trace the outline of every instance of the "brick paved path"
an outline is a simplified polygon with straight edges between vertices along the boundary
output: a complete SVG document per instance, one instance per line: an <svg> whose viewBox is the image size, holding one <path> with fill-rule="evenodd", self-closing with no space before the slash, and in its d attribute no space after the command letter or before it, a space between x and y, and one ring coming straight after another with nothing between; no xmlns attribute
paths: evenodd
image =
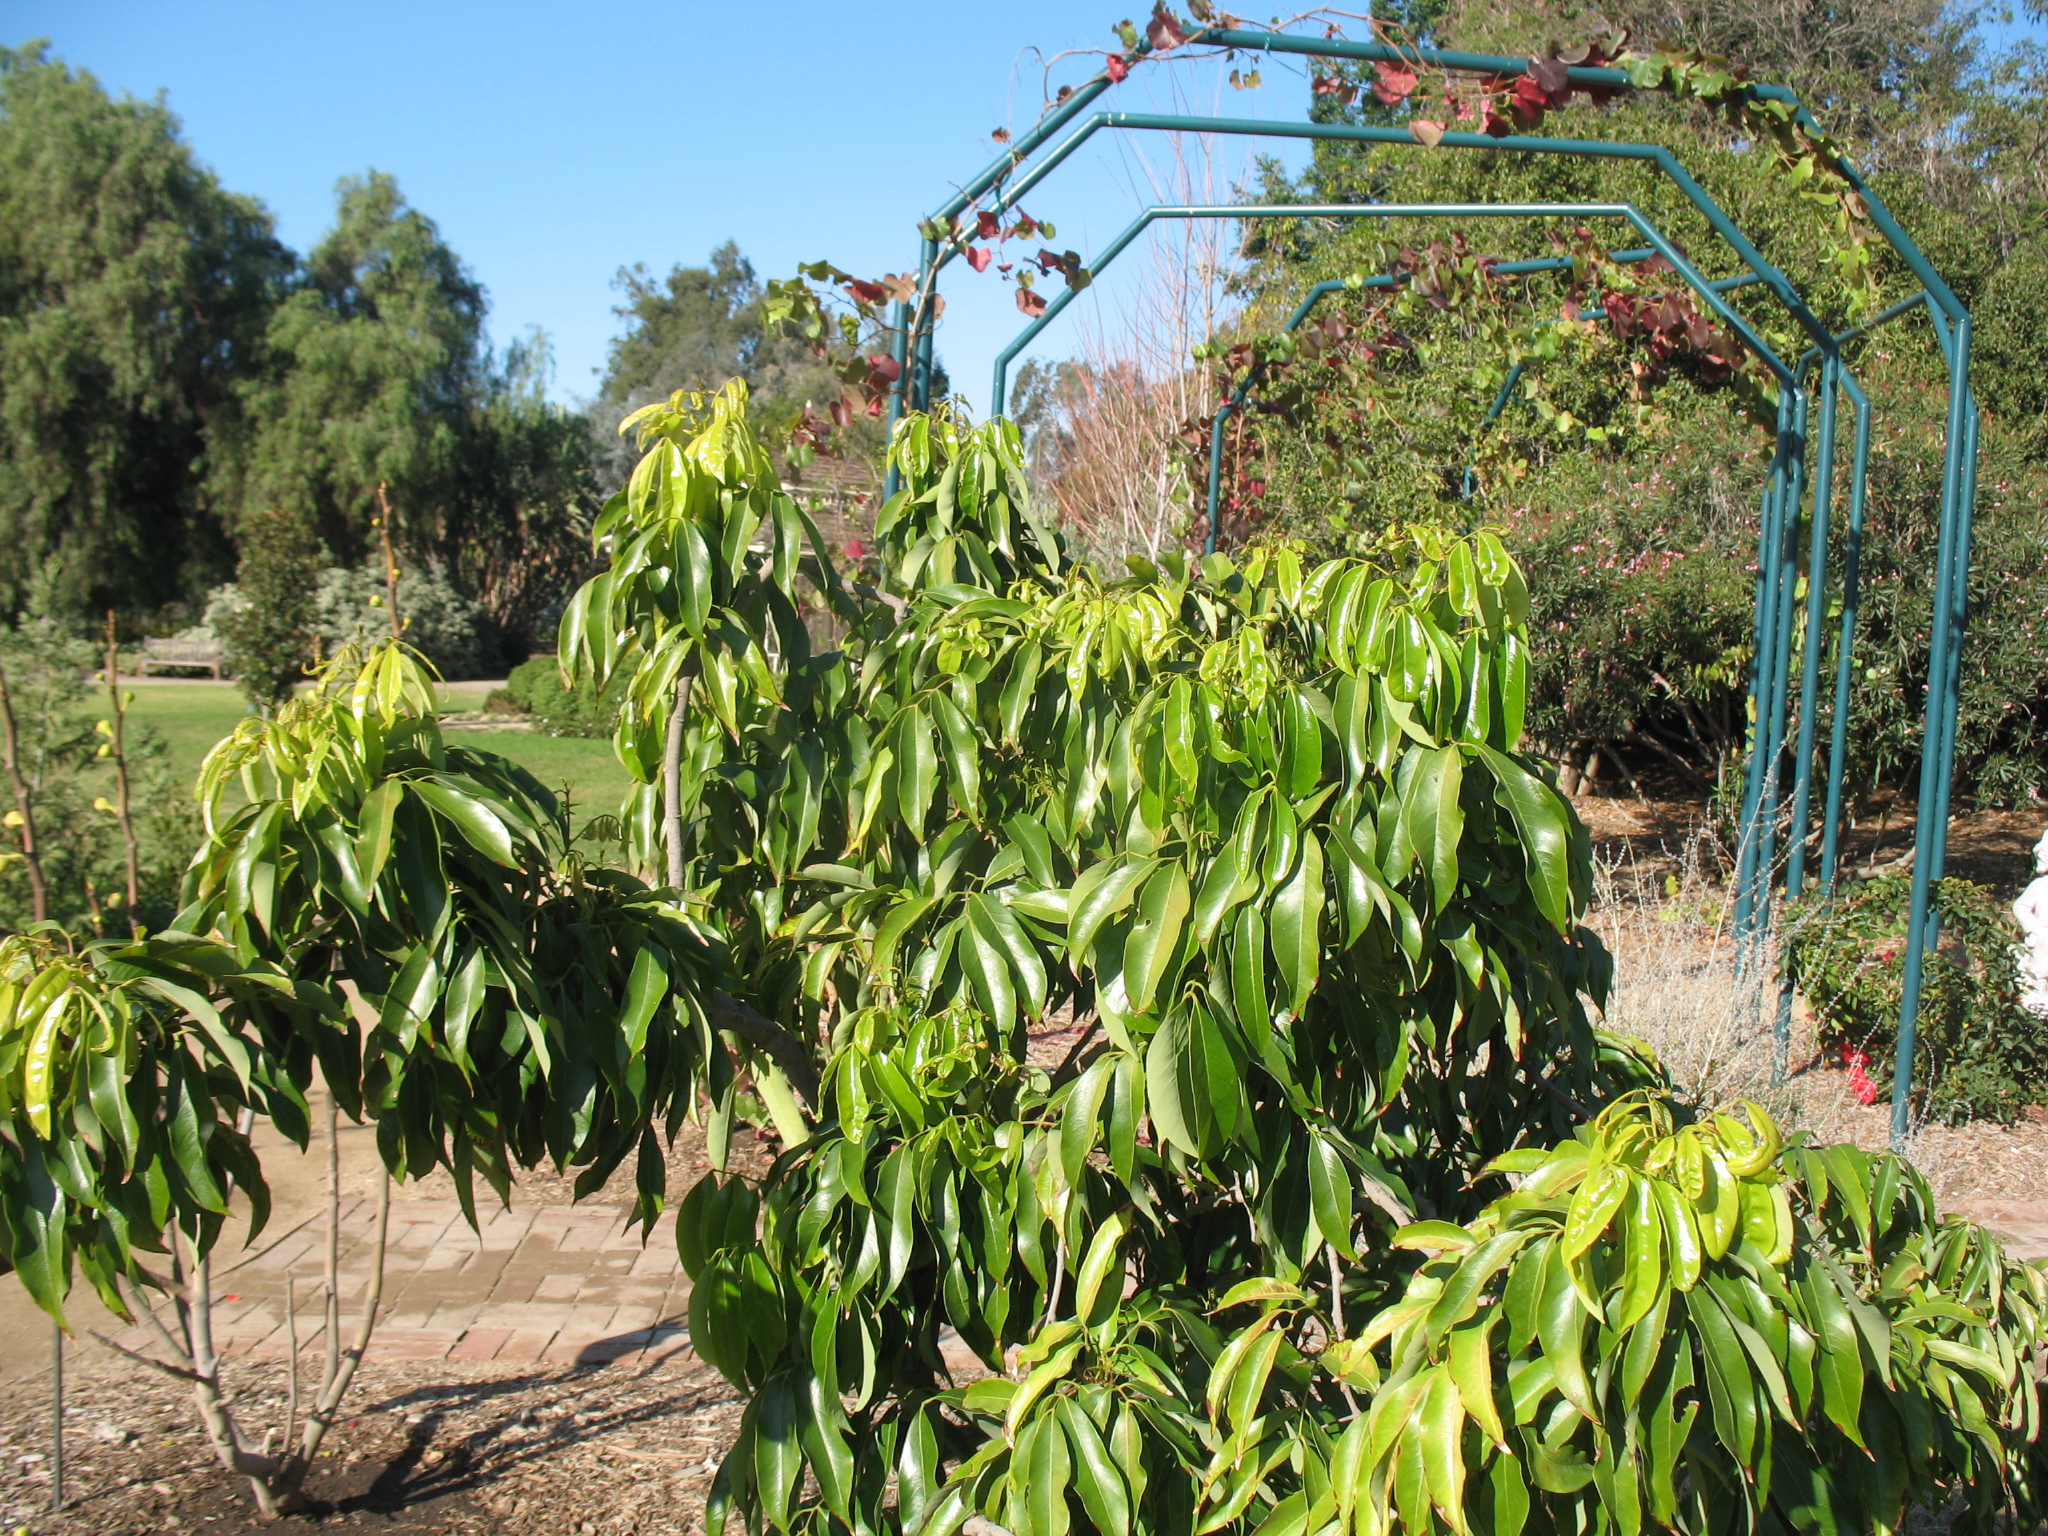
<svg viewBox="0 0 2048 1536"><path fill-rule="evenodd" d="M2023 1261L2048 1260L2048 1201L1981 1200L1964 1202L1953 1208L1954 1212L1998 1231L2004 1239L2008 1255Z"/></svg>
<svg viewBox="0 0 2048 1536"><path fill-rule="evenodd" d="M613 1208L528 1205L480 1212L481 1232L471 1230L454 1200L393 1198L383 1305L370 1356L381 1359L499 1359L559 1364L662 1359L686 1349L688 1285L674 1248L672 1213L662 1218L645 1244ZM325 1226L323 1215L272 1239L265 1248L216 1269L215 1338L221 1353L283 1359L288 1347L285 1307L287 1275L294 1280L300 1350L316 1360L323 1353ZM342 1338L353 1339L369 1269L373 1201L359 1197L343 1206ZM2004 1233L2015 1258L2048 1258L2048 1202L1967 1202L1957 1210ZM119 1341L146 1352L151 1344L140 1330L128 1330Z"/></svg>
<svg viewBox="0 0 2048 1536"><path fill-rule="evenodd" d="M646 1245L612 1208L526 1205L479 1211L481 1231L471 1230L455 1200L392 1199L383 1302L369 1356L384 1359L504 1359L561 1363L663 1358L687 1347L687 1282L676 1256L672 1213L660 1219ZM262 1249L233 1263L228 1253L216 1260L214 1335L220 1353L282 1359L288 1351L287 1276L293 1280L300 1351L317 1359L324 1351L325 1216L276 1237ZM342 1340L353 1340L370 1267L374 1201L356 1198L342 1209ZM149 1338L138 1329L121 1334L119 1342L149 1352Z"/></svg>

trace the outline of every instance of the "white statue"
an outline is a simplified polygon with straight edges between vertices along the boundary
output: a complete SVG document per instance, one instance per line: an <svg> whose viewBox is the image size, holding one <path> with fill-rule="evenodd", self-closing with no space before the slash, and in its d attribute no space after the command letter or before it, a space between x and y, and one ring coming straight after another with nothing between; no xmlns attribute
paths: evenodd
<svg viewBox="0 0 2048 1536"><path fill-rule="evenodd" d="M2037 878L2024 890L2012 909L2023 935L2023 944L2016 956L2021 986L2021 1005L2037 1016L2048 1017L2048 832L2034 848Z"/></svg>

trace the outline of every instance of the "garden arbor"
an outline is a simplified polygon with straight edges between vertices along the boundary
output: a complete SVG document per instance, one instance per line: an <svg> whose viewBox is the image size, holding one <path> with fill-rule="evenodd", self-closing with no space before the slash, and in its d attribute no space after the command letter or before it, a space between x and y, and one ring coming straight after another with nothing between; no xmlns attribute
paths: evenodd
<svg viewBox="0 0 2048 1536"><path fill-rule="evenodd" d="M1545 103L1581 91L1685 90L1799 140L1841 185L1844 208L1881 237L1921 287L1844 331L1833 331L1671 151L1660 145L1547 137L1493 121L1487 133L1436 130L1423 140L1406 128L1090 110L1148 48L1141 43L1117 68L1072 91L925 222L914 297L896 305L892 419L928 404L938 275L966 247L956 232L963 214L1001 215L1039 186L1090 137L1104 130L1279 137L1638 162L1654 168L1685 196L1739 265L1735 274L1710 281L1627 204L1157 207L1146 210L1084 269L1082 281L1108 265L1150 225L1162 219L1279 217L1339 219L1609 217L1629 220L1651 249L1612 253L1615 263L1660 254L1768 371L1777 394L1776 445L1762 498L1753 625L1749 741L1738 845L1736 928L1749 956L1759 952L1780 872L1787 900L1803 894L1812 824L1830 598L1839 598L1831 685L1832 721L1819 799L1819 884L1832 886L1840 841L1847 695L1853 671L1866 466L1872 427L1870 403L1845 360L1844 349L1882 326L1924 309L1948 370L1948 407L1909 920L1893 1107L1895 1140L1906 1134L1924 956L1933 948L1938 920L1929 899L1945 863L1974 497L1978 412L1969 384L1970 313L1847 158L1826 147L1822 130L1790 90L1717 76L1710 91L1693 87L1684 69L1586 66L1210 25L1173 43L1484 76ZM1797 358L1781 358L1723 294L1752 284L1768 291L1808 342ZM1073 283L998 358L992 412L1001 412L1005 370L1072 298ZM1779 987L1777 1026L1781 1062L1790 1016L1790 978ZM1216 422L1243 405L1256 374L1226 397ZM1291 331L1336 284L1310 292L1287 326ZM1518 360L1488 419L1504 409L1525 365ZM1500 276L1555 268L1547 262L1500 262ZM1212 469L1208 545L1215 547L1219 500ZM1838 532L1833 503L1847 481L1846 531ZM1845 415L1852 423L1843 476L1838 440ZM1401 281L1397 273L1366 280L1379 287Z"/></svg>

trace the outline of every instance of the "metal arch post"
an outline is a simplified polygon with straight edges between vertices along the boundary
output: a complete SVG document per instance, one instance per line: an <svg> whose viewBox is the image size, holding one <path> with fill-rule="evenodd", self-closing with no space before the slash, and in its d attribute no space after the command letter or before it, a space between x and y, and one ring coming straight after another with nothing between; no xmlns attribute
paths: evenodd
<svg viewBox="0 0 2048 1536"><path fill-rule="evenodd" d="M1952 706L1939 759L1942 774L1935 813L1942 833L1936 845L1931 879L1938 884L1945 875L1946 830L1950 812L1957 730L1959 726L1962 638L1966 630L1968 609L1968 581L1973 535L1978 443L1981 415L1972 391L1969 396L1962 464L1962 486L1958 508L1957 553L1954 569L1950 613L1954 635L1949 656L1948 685Z"/></svg>
<svg viewBox="0 0 2048 1536"><path fill-rule="evenodd" d="M1916 831L1915 880L1894 1092L1895 1136L1903 1137L1921 980L1920 951L1931 938L1927 885L1945 857L1946 825L1929 812L1946 809L1952 769L1960 649L1966 608L1975 440L1974 406L1967 389L1969 323L1967 311L1853 164L1843 159L1837 167L1864 204L1870 221L1924 285L1927 305L1950 359L1950 410L1928 692L1923 728L1922 811ZM1823 332L1783 275L1770 266L1671 153L1658 147L1447 133L1442 141L1452 147L1516 150L1654 161L1725 239L1770 284L1817 343ZM1514 77L1529 73L1527 60L1207 26L1192 36L1193 44L1344 58L1391 61ZM1098 113L999 199L998 207L1011 205L1099 126L1166 128L1171 130L1413 143L1404 130ZM1003 180L1108 89L1106 73L1080 87L954 197L939 217L945 223ZM931 306L898 306L897 374L888 411L892 429L911 385L909 324L928 333ZM1567 76L1577 86L1634 91L1628 74L1608 67L1572 67ZM1794 92L1783 87L1744 85L1751 99L1789 103L1799 124L1818 134L1818 125ZM920 264L920 295L928 293L950 251L929 251ZM930 337L919 336L920 377L928 376ZM1759 606L1770 585L1759 570ZM897 477L891 469L886 492L894 493ZM1830 793L1838 810L1838 779ZM1758 634L1760 651L1771 638ZM1868 419L1859 406L1859 428Z"/></svg>
<svg viewBox="0 0 2048 1536"><path fill-rule="evenodd" d="M1803 890L1810 802L1811 766L1817 732L1817 694L1824 638L1827 559L1833 492L1834 456L1841 371L1839 356L1831 353L1822 357L1820 383L1820 420L1808 543L1806 629L1802 660L1795 755L1796 777L1787 847L1786 900L1795 902Z"/></svg>
<svg viewBox="0 0 2048 1536"><path fill-rule="evenodd" d="M1155 221L1167 218L1343 218L1446 217L1450 218L1623 217L1652 243L1648 248L1618 253L1633 262L1661 254L1729 327L1786 383L1793 375L1750 324L1721 297L1729 290L1767 278L1754 271L1710 282L1631 204L1560 203L1551 204L1158 205L1140 212L1086 268L1092 282ZM993 368L991 414L1001 414L1009 365L1083 290L1069 285L999 353ZM1240 405L1259 373L1256 367L1221 406L1212 424L1208 505L1208 553L1216 549L1220 504L1220 433L1226 417ZM1542 258L1498 264L1495 270L1505 275L1526 275L1570 266L1569 258ZM1286 328L1292 331L1323 296L1349 284L1324 282L1304 297ZM1398 277L1383 275L1363 280L1362 287L1396 286Z"/></svg>
<svg viewBox="0 0 2048 1536"><path fill-rule="evenodd" d="M1496 423L1505 410L1514 389L1526 373L1530 359L1524 358L1513 365L1483 419L1483 425L1489 427ZM1760 281L1758 274L1746 273L1734 277L1716 280L1708 285L1721 294ZM1463 479L1463 496L1470 501L1474 491L1474 472L1474 463L1468 463ZM1644 259L1654 252L1614 252L1609 259L1619 262ZM1606 318L1603 308L1589 311L1577 317L1581 320L1598 320ZM1540 323L1555 324L1559 320L1551 319Z"/></svg>
<svg viewBox="0 0 2048 1536"><path fill-rule="evenodd" d="M1810 802L1818 685L1824 634L1828 539L1833 491L1833 466L1840 368L1838 355L1831 351L1822 357L1820 379L1820 421L1808 539L1806 628L1801 663L1796 743L1792 758L1793 784L1792 803L1786 837L1785 901L1797 902L1803 889ZM1788 1067L1793 993L1797 980L1789 951L1781 965L1774 1030L1773 1085L1783 1085ZM1796 546L1797 507L1795 502L1793 536L1787 543ZM1788 581L1796 574L1796 563L1786 572Z"/></svg>
<svg viewBox="0 0 2048 1536"><path fill-rule="evenodd" d="M1791 676L1791 654L1796 616L1796 572L1800 522L1803 514L1807 438L1811 397L1794 386L1793 450L1788 457L1779 515L1780 542L1775 567L1777 594L1774 610L1775 632L1772 644L1774 667L1765 755L1769 765L1764 775L1759 866L1767 887L1775 861L1779 808L1784 798Z"/></svg>
<svg viewBox="0 0 2048 1536"><path fill-rule="evenodd" d="M1737 279L1710 282L1631 204L1348 204L1223 206L1163 205L1142 211L1088 269L1092 277L1132 243L1149 223L1166 217L1624 217L1776 375L1782 388L1779 439L1760 532L1757 657L1752 686L1755 714L1738 873L1737 931L1760 939L1758 894L1768 887L1777 795L1766 788L1765 764L1775 763L1783 747L1791 617L1790 565L1796 551L1798 484L1803 473L1805 400L1796 369L1787 366L1719 290ZM1220 504L1221 425L1251 383L1249 379L1218 413L1211 436L1209 549L1213 552ZM998 357L997 398L1008 363L1080 290L1069 287ZM1787 455L1787 408L1792 409L1797 452Z"/></svg>
<svg viewBox="0 0 2048 1536"><path fill-rule="evenodd" d="M1939 918L1928 909L1935 866L1945 858L1946 824L1936 819L1945 777L1940 759L1944 744L1951 744L1957 703L1950 687L1950 650L1961 640L1959 616L1952 593L1959 540L1957 524L1969 515L1962 505L1964 444L1972 438L1969 423L1973 413L1968 377L1971 322L1967 310L1954 318L1950 341L1950 405L1937 570L1933 608L1910 909L1905 950L1893 1090L1892 1142L1902 1149L1910 1130L1913 1065L1926 952L1935 938Z"/></svg>
<svg viewBox="0 0 2048 1536"><path fill-rule="evenodd" d="M1266 217L1268 209L1293 217L1305 216L1299 206L1249 205L1231 208L1164 205L1140 213L1087 267L1091 280L1104 270L1157 218L1177 216ZM1071 286L1056 295L1045 311L1024 328L997 356L992 377L990 415L1003 414L1008 370L1013 362L1082 290ZM1312 286L1282 329L1288 333L1298 328L1323 298L1334 292L1397 286L1406 279L1399 275L1378 275L1357 280L1327 280ZM1543 258L1494 264L1494 273L1512 276L1567 269L1573 265L1573 258ZM1377 205L1319 205L1313 217L1380 216ZM1616 262L1640 262L1658 254L1650 248L1612 253ZM1759 279L1752 273L1715 282L1718 292Z"/></svg>
<svg viewBox="0 0 2048 1536"><path fill-rule="evenodd" d="M1322 39L1215 26L1194 35L1190 42L1218 47L1413 65L1417 63L1453 71L1515 77L1529 73L1529 59L1336 39ZM1967 311L1853 163L1845 158L1838 161L1839 172L1864 203L1870 220L1928 290L1930 301L1956 320ZM1627 71L1605 66L1572 66L1566 72L1571 83L1582 88L1632 92L1638 90ZM1793 107L1795 121L1819 138L1824 131L1794 91L1784 86L1745 83L1743 90L1754 99L1781 102Z"/></svg>
<svg viewBox="0 0 2048 1536"><path fill-rule="evenodd" d="M1843 562L1843 610L1838 633L1834 707L1831 725L1820 876L1822 885L1831 890L1836 883L1848 719L1853 669L1854 638L1860 600L1860 573L1871 424L1871 403L1852 375L1844 369L1840 377L1856 411L1855 446L1849 504L1849 522Z"/></svg>
<svg viewBox="0 0 2048 1536"><path fill-rule="evenodd" d="M1770 693L1775 664L1773 638L1777 632L1775 555L1779 547L1787 451L1792 436L1794 400L1790 390L1780 393L1777 443L1760 508L1751 674L1748 702L1750 715L1743 801L1738 830L1736 896L1733 923L1739 968L1746 968L1758 919L1758 894L1767 877L1760 864L1762 832L1765 751Z"/></svg>
<svg viewBox="0 0 2048 1536"><path fill-rule="evenodd" d="M1781 359L1746 317L1727 303L1720 289L1738 285L1732 280L1710 280L1633 205L1625 203L1563 202L1553 203L1254 205L1159 205L1142 211L1087 268L1092 278L1128 246L1145 227L1158 219L1246 218L1531 218L1560 217L1625 219L1652 245L1652 253L1664 257L1676 273L1771 371L1782 385L1796 387L1791 366ZM1004 368L1081 290L1068 288L1000 356Z"/></svg>
<svg viewBox="0 0 2048 1536"><path fill-rule="evenodd" d="M1456 149L1502 151L1633 161L1654 165L1682 192L1738 257L1765 281L1817 345L1830 340L1828 328L1813 314L1785 275L1769 262L1719 205L1664 146L1518 135L1499 137L1461 131L1444 133L1440 145ZM1381 143L1416 149L1421 147L1405 130L1372 126L1202 117L1194 115L1099 112L1088 117L990 204L990 211L1001 212L1016 204L1096 132L1104 128L1132 131L1216 133L1230 136L1298 138L1336 142ZM956 247L941 248L936 263L942 268L959 253Z"/></svg>

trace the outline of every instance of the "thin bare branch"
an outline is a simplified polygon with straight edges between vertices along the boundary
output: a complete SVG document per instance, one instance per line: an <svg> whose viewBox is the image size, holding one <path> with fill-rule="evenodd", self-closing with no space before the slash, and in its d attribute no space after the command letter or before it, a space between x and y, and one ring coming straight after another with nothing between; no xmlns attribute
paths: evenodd
<svg viewBox="0 0 2048 1536"><path fill-rule="evenodd" d="M188 1368L160 1360L128 1347L94 1330L86 1330L89 1337L111 1350L133 1361L150 1367L173 1377L190 1382L200 1382L199 1374Z"/></svg>

